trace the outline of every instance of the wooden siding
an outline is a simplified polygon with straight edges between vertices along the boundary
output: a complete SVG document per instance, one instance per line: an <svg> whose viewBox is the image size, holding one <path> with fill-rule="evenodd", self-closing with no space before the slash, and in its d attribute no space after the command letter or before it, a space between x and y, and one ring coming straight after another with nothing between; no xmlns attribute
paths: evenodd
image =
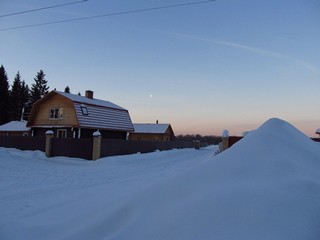
<svg viewBox="0 0 320 240"><path fill-rule="evenodd" d="M33 131L33 136L36 137L44 137L46 132L46 131L50 130L53 131L54 135L54 137L58 137L58 135L57 131L60 130L66 130L66 137L69 138L73 138L74 135L76 139L78 136L78 131L77 129L67 128L62 128L64 127L58 128L53 128L49 127L51 128L34 128Z"/></svg>
<svg viewBox="0 0 320 240"><path fill-rule="evenodd" d="M32 111L33 116L29 124L31 126L35 126L39 127L44 126L62 126L77 127L78 123L74 107L73 102L66 98L57 94L55 94L40 104L36 104L34 109ZM62 117L61 119L49 119L50 113L50 109L54 109L58 108L63 110Z"/></svg>
<svg viewBox="0 0 320 240"><path fill-rule="evenodd" d="M130 133L129 138L129 140L142 141L171 141L171 139L170 135L166 134L162 134L146 133Z"/></svg>

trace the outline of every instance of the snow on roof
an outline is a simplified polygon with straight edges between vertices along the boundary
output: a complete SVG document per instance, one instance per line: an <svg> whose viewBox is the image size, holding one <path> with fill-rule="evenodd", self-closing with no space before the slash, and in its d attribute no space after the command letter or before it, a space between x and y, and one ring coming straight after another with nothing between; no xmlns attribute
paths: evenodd
<svg viewBox="0 0 320 240"><path fill-rule="evenodd" d="M54 91L57 93L75 102L79 102L83 104L87 104L100 106L104 107L113 108L121 110L127 110L111 102L103 100L97 99L91 99L84 96L81 96L73 94L58 91Z"/></svg>
<svg viewBox="0 0 320 240"><path fill-rule="evenodd" d="M78 119L80 127L85 128L106 129L107 129L132 132L133 130L132 122L129 114L127 110L123 109L107 108L102 108L101 106L91 105L86 106L86 114L84 114L82 108L83 108L82 104L75 102L74 105Z"/></svg>
<svg viewBox="0 0 320 240"><path fill-rule="evenodd" d="M134 133L156 133L158 134L165 133L168 128L169 128L170 124L160 124L142 123L136 123L138 124L133 124L134 128Z"/></svg>
<svg viewBox="0 0 320 240"><path fill-rule="evenodd" d="M132 132L134 130L133 128L131 119L128 110L121 107L108 101L101 100L97 99L91 99L86 97L63 92L55 91L57 93L73 101L75 109L79 123L79 127L86 128L104 129L122 131Z"/></svg>
<svg viewBox="0 0 320 240"><path fill-rule="evenodd" d="M27 127L26 126L27 122L25 121L12 121L10 122L0 126L0 131L8 131L12 132L14 131L19 132L24 131L28 131L31 129Z"/></svg>

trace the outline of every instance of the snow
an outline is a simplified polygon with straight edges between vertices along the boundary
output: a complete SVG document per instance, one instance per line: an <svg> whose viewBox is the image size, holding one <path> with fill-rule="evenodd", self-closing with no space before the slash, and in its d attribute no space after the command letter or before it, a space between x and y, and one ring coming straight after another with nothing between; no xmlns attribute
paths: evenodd
<svg viewBox="0 0 320 240"><path fill-rule="evenodd" d="M16 132L25 131L30 131L30 128L26 127L27 122L25 121L11 121L11 122L4 124L0 126L0 131L18 131Z"/></svg>
<svg viewBox="0 0 320 240"><path fill-rule="evenodd" d="M320 239L320 144L311 140L288 123L278 119L270 119L256 130L252 131L229 149L215 156L216 146L197 150L191 149L175 150L106 158L95 161L58 157L47 159L43 153L0 148L0 239L121 239L205 239L226 240L257 239L290 240L294 239L313 240Z"/></svg>
<svg viewBox="0 0 320 240"><path fill-rule="evenodd" d="M222 137L224 138L228 138L229 136L229 131L225 129L224 131L223 129Z"/></svg>
<svg viewBox="0 0 320 240"><path fill-rule="evenodd" d="M134 129L134 133L148 133L161 134L166 132L170 125L171 124L162 124L154 123L156 124L148 123L135 123L134 125L133 123Z"/></svg>
<svg viewBox="0 0 320 240"><path fill-rule="evenodd" d="M320 128L316 130L316 134L320 134Z"/></svg>
<svg viewBox="0 0 320 240"><path fill-rule="evenodd" d="M53 91L75 102L80 102L78 103L93 105L100 106L117 109L120 110L127 110L111 102L103 100L93 98L93 99L88 98L84 96L74 95L76 94L67 93L59 91Z"/></svg>
<svg viewBox="0 0 320 240"><path fill-rule="evenodd" d="M92 134L94 138L95 137L101 136L101 135L100 131L96 131Z"/></svg>
<svg viewBox="0 0 320 240"><path fill-rule="evenodd" d="M53 135L55 133L51 130L48 130L44 133L47 135Z"/></svg>

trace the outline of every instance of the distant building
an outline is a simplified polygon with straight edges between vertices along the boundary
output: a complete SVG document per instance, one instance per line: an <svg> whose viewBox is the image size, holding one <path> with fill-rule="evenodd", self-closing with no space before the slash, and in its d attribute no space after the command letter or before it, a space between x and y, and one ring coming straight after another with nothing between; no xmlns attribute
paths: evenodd
<svg viewBox="0 0 320 240"><path fill-rule="evenodd" d="M31 135L31 128L27 127L26 126L27 122L25 121L12 121L10 122L0 126L0 136L27 136Z"/></svg>
<svg viewBox="0 0 320 240"><path fill-rule="evenodd" d="M31 128L33 136L44 136L47 130L53 130L55 137L86 138L91 138L93 133L98 130L100 131L102 138L115 139L126 139L127 133L134 130L128 110L125 109L108 101L93 99L93 91L86 91L85 96L81 96L63 92L55 91L51 91L51 92L33 104L33 106L28 121L27 126Z"/></svg>
<svg viewBox="0 0 320 240"><path fill-rule="evenodd" d="M155 123L157 124L145 123L136 123L138 124L133 124L134 128L134 132L129 133L129 140L146 141L172 141L174 138L174 133L172 128L170 124L163 124Z"/></svg>
<svg viewBox="0 0 320 240"><path fill-rule="evenodd" d="M316 130L316 134L318 134L320 138L320 128Z"/></svg>

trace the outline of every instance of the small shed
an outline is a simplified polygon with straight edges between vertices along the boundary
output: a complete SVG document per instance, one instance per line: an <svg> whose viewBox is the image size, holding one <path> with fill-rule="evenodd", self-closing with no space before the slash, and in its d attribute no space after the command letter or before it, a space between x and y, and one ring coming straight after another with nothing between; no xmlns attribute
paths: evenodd
<svg viewBox="0 0 320 240"><path fill-rule="evenodd" d="M134 132L130 133L129 136L129 140L154 141L170 141L174 140L174 133L172 128L170 124L166 123L167 124L163 124L155 123L156 124L148 123L135 123L137 124L133 124L134 128Z"/></svg>
<svg viewBox="0 0 320 240"><path fill-rule="evenodd" d="M27 127L26 126L27 122L25 121L12 121L10 122L0 126L0 136L29 136L31 133L31 128Z"/></svg>

